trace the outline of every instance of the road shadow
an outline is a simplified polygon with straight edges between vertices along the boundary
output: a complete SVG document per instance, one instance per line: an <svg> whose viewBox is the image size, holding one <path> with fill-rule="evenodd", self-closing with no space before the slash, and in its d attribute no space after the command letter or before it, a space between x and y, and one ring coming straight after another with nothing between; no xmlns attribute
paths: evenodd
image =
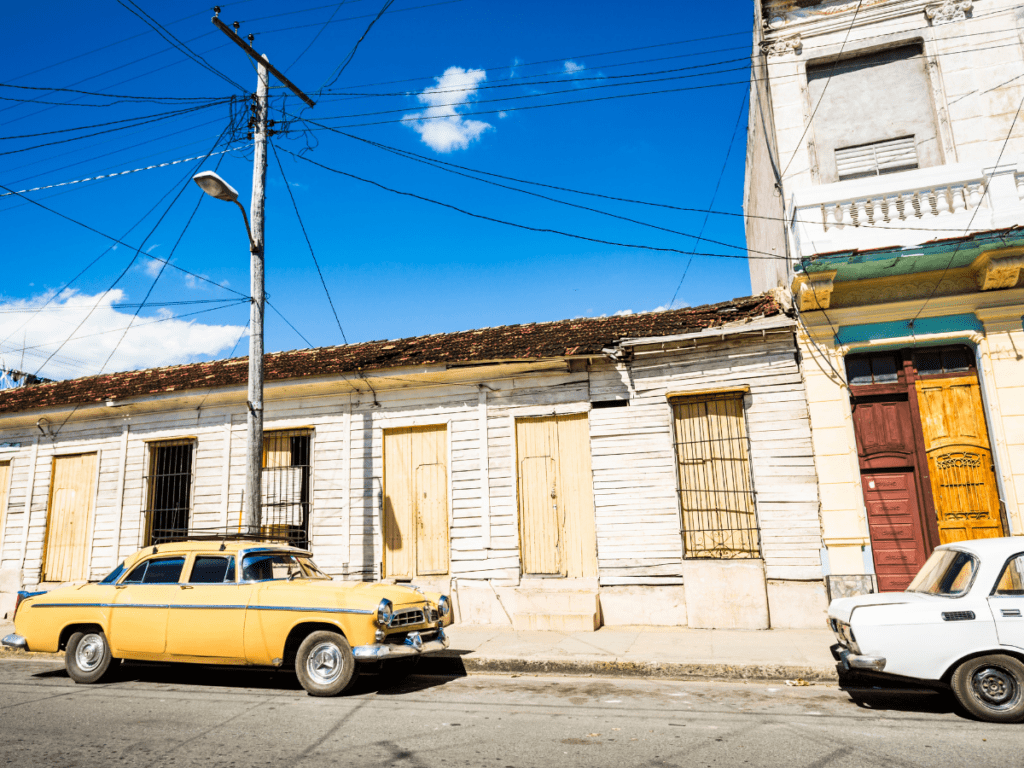
<svg viewBox="0 0 1024 768"><path fill-rule="evenodd" d="M303 691L293 670L189 664L180 664L134 661L124 661L116 671L109 682L113 684L123 683L207 687L242 690ZM445 685L457 676L451 675L411 675L385 670L359 674L348 695L402 695ZM68 678L67 672L63 669L35 673L34 678Z"/></svg>
<svg viewBox="0 0 1024 768"><path fill-rule="evenodd" d="M954 714L963 717L952 692L912 686L897 687L881 687L839 686L859 708L882 712L890 711L895 712L939 714Z"/></svg>

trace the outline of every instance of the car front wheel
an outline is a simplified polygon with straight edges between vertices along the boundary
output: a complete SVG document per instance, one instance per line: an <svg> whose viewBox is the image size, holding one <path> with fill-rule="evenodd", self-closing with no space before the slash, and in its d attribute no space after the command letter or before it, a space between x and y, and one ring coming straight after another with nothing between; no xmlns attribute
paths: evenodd
<svg viewBox="0 0 1024 768"><path fill-rule="evenodd" d="M66 668L69 675L76 683L89 684L102 682L111 670L113 660L104 634L99 629L73 633L67 643L65 652Z"/></svg>
<svg viewBox="0 0 1024 768"><path fill-rule="evenodd" d="M971 659L961 664L954 672L951 683L957 699L968 712L982 720L1004 723L1014 723L1024 720L1024 664L1015 658L1000 654L994 654Z"/></svg>
<svg viewBox="0 0 1024 768"><path fill-rule="evenodd" d="M338 695L347 689L355 678L355 660L350 646L346 639L340 634L328 631L315 631L308 635L301 644L297 652L295 664L296 674L301 685L312 696L333 696Z"/></svg>

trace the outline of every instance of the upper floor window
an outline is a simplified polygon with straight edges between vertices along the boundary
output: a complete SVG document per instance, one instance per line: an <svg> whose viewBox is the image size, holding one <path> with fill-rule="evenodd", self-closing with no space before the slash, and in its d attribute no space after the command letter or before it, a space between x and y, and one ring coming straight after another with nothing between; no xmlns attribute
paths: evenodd
<svg viewBox="0 0 1024 768"><path fill-rule="evenodd" d="M897 139L882 141L864 145L835 149L835 159L839 181L873 176L918 168L917 153L913 135Z"/></svg>
<svg viewBox="0 0 1024 768"><path fill-rule="evenodd" d="M183 538L188 535L190 513L192 482L194 442L190 439L153 443L149 444L149 469L147 477L147 545Z"/></svg>
<svg viewBox="0 0 1024 768"><path fill-rule="evenodd" d="M809 108L813 110L813 141L820 182L825 183L942 164L942 157L937 135L931 88L920 43L838 60L830 59L810 64L807 68Z"/></svg>

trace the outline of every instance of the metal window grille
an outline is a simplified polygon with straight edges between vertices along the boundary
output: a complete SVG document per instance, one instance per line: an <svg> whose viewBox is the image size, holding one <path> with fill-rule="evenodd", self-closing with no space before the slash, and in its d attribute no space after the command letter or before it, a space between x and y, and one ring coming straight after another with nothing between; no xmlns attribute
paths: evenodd
<svg viewBox="0 0 1024 768"><path fill-rule="evenodd" d="M761 555L754 494L749 461L749 448L744 419L742 394L727 394L673 399L675 439L685 558L728 559L757 558Z"/></svg>
<svg viewBox="0 0 1024 768"><path fill-rule="evenodd" d="M189 526L194 444L191 439L149 444L150 456L149 473L146 479L147 488L146 529L145 546L187 537Z"/></svg>
<svg viewBox="0 0 1024 768"><path fill-rule="evenodd" d="M310 511L311 437L309 429L264 433L262 488L262 532L265 536L282 539L293 545L305 548L309 546L309 517Z"/></svg>

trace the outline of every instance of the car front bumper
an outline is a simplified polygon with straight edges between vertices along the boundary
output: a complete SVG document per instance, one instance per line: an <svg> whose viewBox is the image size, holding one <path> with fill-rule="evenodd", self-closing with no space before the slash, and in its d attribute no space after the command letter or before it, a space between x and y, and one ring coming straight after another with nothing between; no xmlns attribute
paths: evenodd
<svg viewBox="0 0 1024 768"><path fill-rule="evenodd" d="M28 644L26 638L17 634L12 633L4 637L0 642L4 646L18 650L27 651L28 649Z"/></svg>
<svg viewBox="0 0 1024 768"><path fill-rule="evenodd" d="M363 662L371 662L382 661L395 658L407 658L440 651L448 648L450 642L442 629L438 628L435 636L425 640L419 632L410 632L402 644L392 643L385 643L357 646L353 648L353 654L356 661Z"/></svg>
<svg viewBox="0 0 1024 768"><path fill-rule="evenodd" d="M886 658L878 656L871 656L851 653L851 651L842 645L837 643L829 648L833 656L842 666L845 671L856 670L879 672L884 670L886 663Z"/></svg>

